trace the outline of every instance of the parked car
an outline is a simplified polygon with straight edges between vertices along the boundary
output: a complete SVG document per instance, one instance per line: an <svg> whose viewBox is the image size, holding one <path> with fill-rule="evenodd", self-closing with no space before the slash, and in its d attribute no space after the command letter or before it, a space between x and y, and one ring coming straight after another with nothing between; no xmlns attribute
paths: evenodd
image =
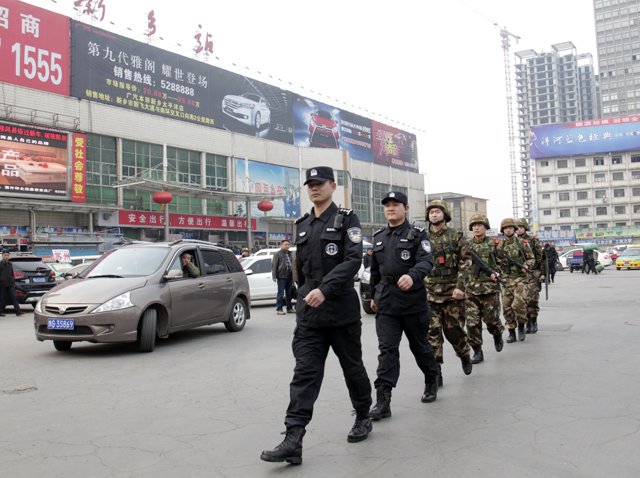
<svg viewBox="0 0 640 478"><path fill-rule="evenodd" d="M280 248L266 248L260 250L251 256L249 257L264 256L272 256L280 250L282 249ZM292 254L296 251L296 247L295 246L291 246L289 250L293 253Z"/></svg>
<svg viewBox="0 0 640 478"><path fill-rule="evenodd" d="M314 146L330 148L340 148L340 137L338 120L332 117L330 113L321 109L319 109L312 113L308 127L309 133L309 142L311 146Z"/></svg>
<svg viewBox="0 0 640 478"><path fill-rule="evenodd" d="M616 263L616 270L627 269L640 268L640 247L629 247L617 258Z"/></svg>
<svg viewBox="0 0 640 478"><path fill-rule="evenodd" d="M257 254L247 258L243 258L240 262L248 278L251 292L251 301L264 300L273 300L277 298L277 282L273 282L271 269L272 265L273 255ZM293 298L295 302L297 296L295 282L293 288Z"/></svg>
<svg viewBox="0 0 640 478"><path fill-rule="evenodd" d="M613 248L610 248L606 250L606 254L608 254L612 261L612 262L616 262L617 258L619 257L620 253L617 249Z"/></svg>
<svg viewBox="0 0 640 478"><path fill-rule="evenodd" d="M61 275L56 277L56 282L59 284L67 280L75 278L80 275L89 268L92 262L86 262L73 267L67 270Z"/></svg>
<svg viewBox="0 0 640 478"><path fill-rule="evenodd" d="M240 264L231 251L203 241L180 240L173 242L150 243L146 242L131 242L109 252L92 264L78 278L69 280L50 291L38 302L34 314L35 337L40 341L51 340L58 351L69 351L73 342L111 343L138 342L140 352L152 352L157 338L166 338L173 332L222 322L229 331L241 331L250 317L250 292L247 278ZM197 278L183 277L181 258L182 253L189 253L200 274Z"/></svg>
<svg viewBox="0 0 640 478"><path fill-rule="evenodd" d="M55 273L43 262L42 258L31 255L14 255L8 260L13 264L16 292L19 304L34 304L51 289L57 285L55 281Z"/></svg>
<svg viewBox="0 0 640 478"><path fill-rule="evenodd" d="M56 282L60 283L59 279L63 281L62 277L63 273L74 267L71 263L67 263L51 262L44 261L45 265L54 272Z"/></svg>
<svg viewBox="0 0 640 478"><path fill-rule="evenodd" d="M576 248L562 253L559 257L559 262L562 268L557 268L558 271L569 268L571 271L576 270L581 270L582 266L581 265L583 250L582 248ZM604 267L612 265L612 261L609 255L599 250L594 250L594 257L595 261L600 263ZM573 262L572 267L569 267L568 261ZM573 257L578 252L579 259Z"/></svg>
<svg viewBox="0 0 640 478"><path fill-rule="evenodd" d="M364 271L361 278L360 283L360 295L362 306L364 310L367 314L375 314L371 307L372 293L370 286L370 267L367 267Z"/></svg>
<svg viewBox="0 0 640 478"><path fill-rule="evenodd" d="M257 131L265 124L271 123L271 112L267 101L259 95L251 93L246 93L240 96L232 95L226 95L223 100L222 105L222 111L227 115L247 125L255 127Z"/></svg>

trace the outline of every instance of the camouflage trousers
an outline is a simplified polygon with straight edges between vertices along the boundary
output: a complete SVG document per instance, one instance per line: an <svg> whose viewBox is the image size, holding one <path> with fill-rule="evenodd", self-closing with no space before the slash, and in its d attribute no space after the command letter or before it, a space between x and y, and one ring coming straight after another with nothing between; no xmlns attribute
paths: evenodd
<svg viewBox="0 0 640 478"><path fill-rule="evenodd" d="M528 320L537 319L540 308L539 307L540 293L542 286L539 282L527 281L525 289L525 299L527 306L527 316Z"/></svg>
<svg viewBox="0 0 640 478"><path fill-rule="evenodd" d="M463 357L470 354L470 350L467 333L464 328L465 324L465 317L464 300L452 300L441 303L429 302L430 311L432 315L428 335L428 339L434 350L436 360L439 364L443 364L443 350L444 336L451 343L458 357Z"/></svg>
<svg viewBox="0 0 640 478"><path fill-rule="evenodd" d="M515 329L519 323L525 324L528 322L527 315L526 288L527 283L525 279L521 278L516 281L508 281L508 287L515 294L512 294L504 288L502 290L502 307L507 329Z"/></svg>
<svg viewBox="0 0 640 478"><path fill-rule="evenodd" d="M482 332L482 321L484 321L488 330L494 337L502 335L504 331L504 327L500 319L500 292L480 295L472 295L468 294L465 300L466 320L469 344L472 345L483 345Z"/></svg>

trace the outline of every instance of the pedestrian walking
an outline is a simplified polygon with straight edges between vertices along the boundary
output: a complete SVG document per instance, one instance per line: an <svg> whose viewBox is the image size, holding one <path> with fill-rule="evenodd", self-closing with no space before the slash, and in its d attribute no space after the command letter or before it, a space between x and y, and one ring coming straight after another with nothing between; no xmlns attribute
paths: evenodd
<svg viewBox="0 0 640 478"><path fill-rule="evenodd" d="M275 449L262 452L261 460L297 464L302 463L302 441L306 432L305 428L312 418L314 404L319 394L329 348L333 349L341 365L356 419L347 437L347 442L358 442L366 439L373 428L368 413L372 403L370 382L362 360L360 302L354 287L353 278L359 270L362 258L362 232L357 215L350 209L338 208L332 199L336 186L332 167L317 167L306 170L306 183L310 200L314 203L312 210L296 221L296 262L299 296L292 348L296 363L290 389L290 400L285 419L286 433L285 439Z"/></svg>
<svg viewBox="0 0 640 478"><path fill-rule="evenodd" d="M13 305L16 316L20 316L26 314L20 308L15 288L15 275L13 265L9 260L11 254L7 251L2 251L2 259L0 262L0 316L5 316L5 296Z"/></svg>
<svg viewBox="0 0 640 478"><path fill-rule="evenodd" d="M430 243L424 228L410 225L405 215L410 211L405 193L391 191L381 200L388 226L377 231L373 237L373 250L371 264L371 290L375 293L370 306L376 313L376 330L379 350L377 376L374 383L377 400L369 415L372 419L377 420L391 416L391 391L396 386L400 372L400 362L399 345L404 331L409 343L410 349L425 378L425 386L421 400L426 403L436 401L438 369L433 350L428 340L429 318L426 289L422 283L433 267Z"/></svg>
<svg viewBox="0 0 640 478"><path fill-rule="evenodd" d="M544 249L547 262L548 266L548 271L550 278L551 283L554 283L555 279L556 269L557 271L558 254L555 248L548 243L546 243Z"/></svg>
<svg viewBox="0 0 640 478"><path fill-rule="evenodd" d="M535 265L531 268L535 275L527 274L526 281L525 294L527 305L527 323L525 327L525 334L535 334L538 330L538 322L540 293L542 289L541 281L545 281L546 269L547 264L542 247L538 238L533 235L528 235L529 225L527 219L521 218L516 223L518 227L517 233L519 238L528 241L535 258Z"/></svg>
<svg viewBox="0 0 640 478"><path fill-rule="evenodd" d="M272 259L272 277L274 282L277 282L277 293L276 308L277 314L281 315L285 314L283 307L286 298L286 307L287 313L295 313L292 304L293 267L291 251L289 251L290 243L287 239L281 242L281 249L275 253Z"/></svg>

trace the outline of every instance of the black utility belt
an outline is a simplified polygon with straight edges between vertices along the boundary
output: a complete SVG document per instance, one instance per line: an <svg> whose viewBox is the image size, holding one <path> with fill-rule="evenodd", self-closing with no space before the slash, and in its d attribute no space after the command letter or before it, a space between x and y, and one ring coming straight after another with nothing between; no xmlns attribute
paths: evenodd
<svg viewBox="0 0 640 478"><path fill-rule="evenodd" d="M305 284L308 284L311 289L315 289L319 287L322 283L322 280L315 280L313 279L305 278ZM354 280L352 279L348 281L345 284L346 287L353 287L354 285Z"/></svg>
<svg viewBox="0 0 640 478"><path fill-rule="evenodd" d="M388 285L391 284L397 284L401 276L393 277L395 276L383 276L385 275L381 276L381 282Z"/></svg>

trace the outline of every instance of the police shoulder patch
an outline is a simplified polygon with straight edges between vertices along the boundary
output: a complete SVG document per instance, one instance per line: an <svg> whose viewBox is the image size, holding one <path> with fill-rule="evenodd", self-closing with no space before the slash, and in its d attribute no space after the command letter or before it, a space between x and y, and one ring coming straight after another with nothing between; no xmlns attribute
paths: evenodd
<svg viewBox="0 0 640 478"><path fill-rule="evenodd" d="M309 213L306 213L306 214L298 218L295 222L295 224L297 224L301 222L308 217L309 217Z"/></svg>
<svg viewBox="0 0 640 478"><path fill-rule="evenodd" d="M344 215L349 216L353 213L353 209L339 208L339 212L343 214Z"/></svg>
<svg viewBox="0 0 640 478"><path fill-rule="evenodd" d="M382 228L380 229L379 229L373 234L374 236L384 231L385 229L386 228Z"/></svg>
<svg viewBox="0 0 640 478"><path fill-rule="evenodd" d="M361 228L357 227L352 227L347 230L348 236L350 240L354 243L359 244L362 240L362 232Z"/></svg>
<svg viewBox="0 0 640 478"><path fill-rule="evenodd" d="M428 253L431 253L431 245L430 241L426 240L422 240L421 243L421 245L424 251Z"/></svg>

